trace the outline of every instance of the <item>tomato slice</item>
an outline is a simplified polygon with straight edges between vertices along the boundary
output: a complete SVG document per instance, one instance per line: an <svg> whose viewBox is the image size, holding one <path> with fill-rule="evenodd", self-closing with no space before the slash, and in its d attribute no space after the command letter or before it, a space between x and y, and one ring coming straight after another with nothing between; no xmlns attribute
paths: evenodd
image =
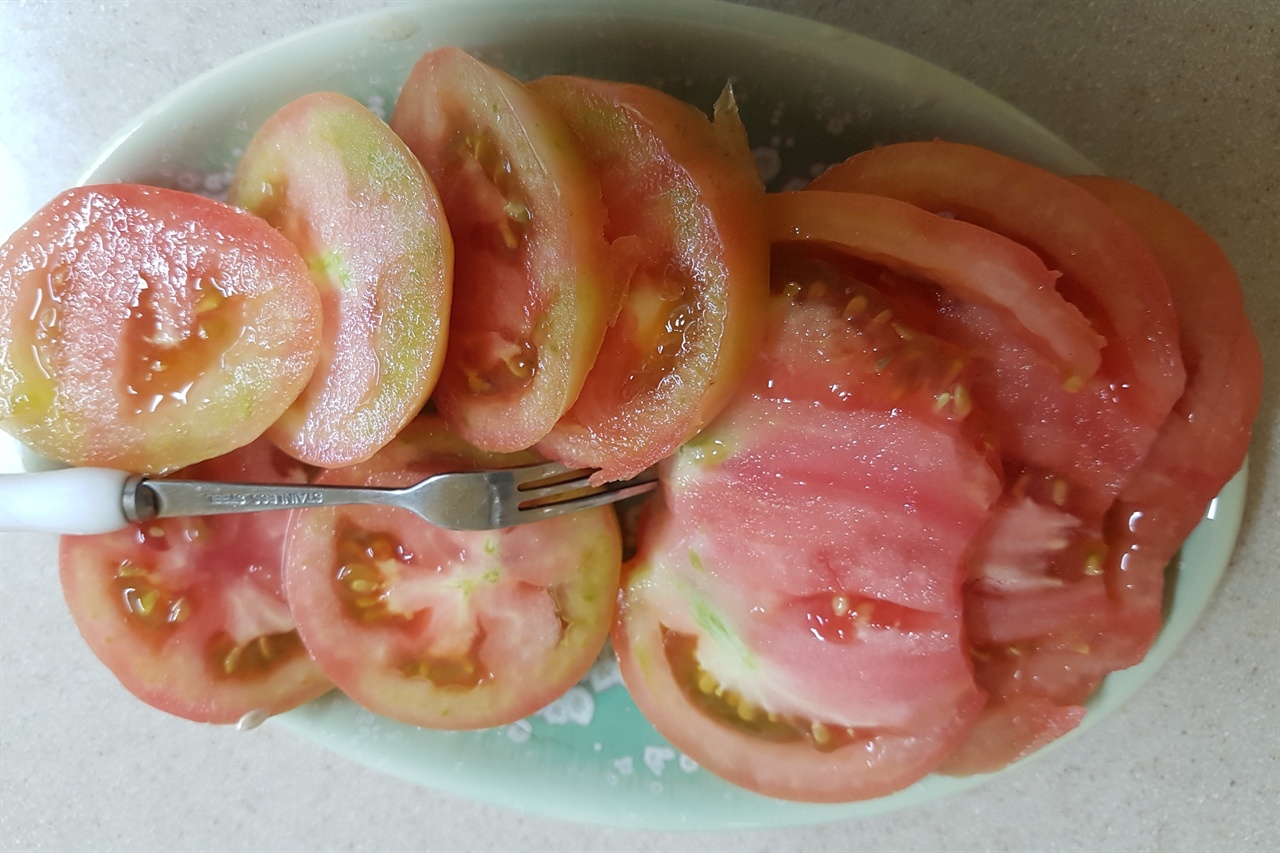
<svg viewBox="0 0 1280 853"><path fill-rule="evenodd" d="M0 247L0 427L45 455L76 465L99 465L159 473L223 454L260 436L295 398L313 371L318 355L316 339L321 320L319 300L296 249L260 219L232 207L184 192L124 184L74 188L59 195Z"/></svg>
<svg viewBox="0 0 1280 853"><path fill-rule="evenodd" d="M367 459L417 414L435 386L443 362L452 283L452 242L436 190L410 151L390 129L362 105L338 93L316 93L288 103L258 130L239 162L230 189L230 201L266 219L301 250L321 297L324 314L319 365L305 389L268 432L277 445L302 461L323 467L338 467Z"/></svg>
<svg viewBox="0 0 1280 853"><path fill-rule="evenodd" d="M1191 220L1161 199L1125 181L1093 176L1070 179L1114 209L1152 249L1166 277L1179 324L1180 344L1188 371L1187 387L1166 421L1147 456L1107 513L1103 534L1106 545L1098 579L1086 596L1077 589L1075 606L1090 617L1052 625L1052 629L984 673L983 679L996 698L978 728L989 736L971 738L947 763L948 772L986 772L1037 747L1043 738L1036 719L1083 715L1083 708L1076 707L1106 673L1141 661L1161 627L1166 566L1203 515L1204 509L1242 464L1261 399L1261 354L1244 310L1239 281L1220 247ZM1058 611L1063 598L1043 596L1021 603L1022 610ZM1019 620L1052 622L1044 615Z"/></svg>
<svg viewBox="0 0 1280 853"><path fill-rule="evenodd" d="M158 519L108 534L62 537L60 548L61 580L70 611L87 643L127 689L147 703L175 715L202 722L232 723L255 711L272 714L288 710L325 692L332 686L307 655L284 597L281 561L289 514L287 510L236 515ZM232 481L304 483L305 469L262 438L243 449L180 471L184 478Z"/></svg>
<svg viewBox="0 0 1280 853"><path fill-rule="evenodd" d="M544 454L572 466L598 468L594 482L629 478L660 461L705 425L721 410L747 369L759 337L768 289L768 244L764 226L763 193L743 127L729 90L716 106L714 124L694 108L650 87L569 77L549 77L530 84L533 91L559 111L582 142L600 178L608 219L605 233L621 278L628 281L626 296L576 403L538 447Z"/></svg>
<svg viewBox="0 0 1280 853"><path fill-rule="evenodd" d="M950 347L901 323L894 308L875 289L823 264L776 253L770 328L747 382L718 419L676 455L664 471L663 502L642 532L639 555L627 567L614 639L626 684L643 712L667 738L709 770L769 796L812 801L844 801L882 796L924 777L956 747L973 724L984 698L973 682L960 612L965 550L1000 492L1000 479L985 443L981 413L956 399L969 371L965 358Z"/></svg>
<svg viewBox="0 0 1280 853"><path fill-rule="evenodd" d="M966 624L974 650L977 682L992 695L973 734L942 768L952 774L995 770L1073 727L1084 714L1080 706L1107 673L1142 659L1160 623L1160 580L1167 551L1146 575L1144 593L1134 596L1120 589L1133 583L1115 550L1116 500L1131 483L1137 483L1186 379L1169 282L1141 236L1105 204L1064 179L969 146L929 143L894 146L857 156L814 183L823 188L882 193L995 230L1030 246L1063 274L1059 288L1106 337L1100 370L1078 393L1068 394L1035 361L1035 354L1013 337L1006 319L984 306L935 300L929 330L967 350L979 366L973 390L975 401L992 413L1009 485L992 520L974 545L966 594ZM1121 606L1126 596L1143 599L1142 605Z"/></svg>
<svg viewBox="0 0 1280 853"><path fill-rule="evenodd" d="M1092 176L1071 179L1110 206L1150 246L1167 279L1178 320L1183 359L1188 369L1187 386L1148 453L1107 513L1102 533L1106 545L1092 582L1020 597L1018 623L1041 623L1043 633L1032 642L1011 645L1019 654L990 657L979 677L996 697L979 728L986 736L973 738L947 763L949 772L968 773L994 769L1038 746L1045 739L1040 724L1084 713L1078 706L1107 672L1139 662L1161 628L1165 567L1202 516L1206 506L1242 464L1261 397L1261 360L1257 342L1245 314L1239 283L1223 251L1191 220L1157 197L1121 180ZM1079 616L1065 622L1058 615L1066 604Z"/></svg>
<svg viewBox="0 0 1280 853"><path fill-rule="evenodd" d="M451 47L427 53L414 67L396 103L391 123L438 186L455 243L455 289L445 364L434 399L442 415L468 442L490 451L514 451L531 447L546 435L577 398L618 305L622 282L610 271L604 234L605 213L598 180L576 137L556 112L513 79Z"/></svg>
<svg viewBox="0 0 1280 853"><path fill-rule="evenodd" d="M810 184L811 189L867 193L893 198L988 228L1038 252L1050 268L1059 271L1058 291L1078 307L1107 342L1101 356L1112 381L1105 391L1134 414L1133 426L1153 434L1181 393L1186 378L1177 345L1177 323L1169 303L1168 286L1146 245L1108 206L1059 176L979 147L935 140L931 142L902 143L865 151L829 169Z"/></svg>
<svg viewBox="0 0 1280 853"><path fill-rule="evenodd" d="M826 244L904 275L938 284L959 300L986 305L1006 314L1032 344L1061 366L1065 383L1079 384L1091 377L1099 367L1101 339L1077 309L1053 289L1057 274L1050 272L1033 252L1005 237L970 223L933 214L908 203L889 198L856 193L811 191L774 194L768 200L772 241L808 241Z"/></svg>
<svg viewBox="0 0 1280 853"><path fill-rule="evenodd" d="M289 533L286 574L288 592L301 634L316 662L350 698L377 714L414 725L449 729L481 728L511 722L544 707L585 675L604 644L613 615L620 565L620 537L615 513L608 506L505 530L462 533L434 527L406 510L386 507L350 507L299 511ZM435 415L419 417L367 463L322 473L319 482L402 487L443 471L506 467L534 460L533 454L502 455L481 453L463 442Z"/></svg>

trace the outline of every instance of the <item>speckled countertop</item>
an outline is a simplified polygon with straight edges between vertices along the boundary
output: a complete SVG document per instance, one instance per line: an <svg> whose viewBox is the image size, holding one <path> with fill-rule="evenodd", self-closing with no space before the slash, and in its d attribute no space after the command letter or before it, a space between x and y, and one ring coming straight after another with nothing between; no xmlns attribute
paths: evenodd
<svg viewBox="0 0 1280 853"><path fill-rule="evenodd" d="M1280 468L1275 447L1280 346L1280 10L1276 2L1078 2L883 0L874 2L779 2L759 4L833 23L914 53L962 75L1012 103L1069 142L1108 173L1134 180L1180 206L1221 242L1238 269L1266 363L1263 413L1256 430L1247 507L1238 551L1218 592L1180 652L1117 714L1066 747L972 791L897 814L818 827L752 832L673 834L616 830L558 822L426 790L353 764L271 726L245 736L168 718L129 697L83 647L61 601L51 536L0 534L0 846L1 850L878 850L883 849L1280 850ZM181 83L249 49L309 26L386 4L355 2L228 3L218 2L10 2L0 3L0 230L5 235L75 178L100 146L134 115Z"/></svg>

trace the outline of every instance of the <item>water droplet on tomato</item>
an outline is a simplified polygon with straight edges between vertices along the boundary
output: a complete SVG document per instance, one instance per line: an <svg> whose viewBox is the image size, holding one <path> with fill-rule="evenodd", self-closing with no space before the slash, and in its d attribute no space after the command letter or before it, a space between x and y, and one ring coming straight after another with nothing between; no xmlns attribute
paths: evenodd
<svg viewBox="0 0 1280 853"><path fill-rule="evenodd" d="M270 714L266 709L254 709L243 715L237 722L234 727L239 731L247 731L255 729L260 726L269 718Z"/></svg>

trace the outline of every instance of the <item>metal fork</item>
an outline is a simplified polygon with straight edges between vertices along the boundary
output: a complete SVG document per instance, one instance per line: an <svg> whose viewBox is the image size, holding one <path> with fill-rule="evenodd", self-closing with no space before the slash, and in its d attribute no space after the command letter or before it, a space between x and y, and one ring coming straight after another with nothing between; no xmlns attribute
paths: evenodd
<svg viewBox="0 0 1280 853"><path fill-rule="evenodd" d="M119 529L127 524L165 517L210 515L296 508L361 504L396 506L411 510L434 525L457 530L487 530L514 526L613 503L657 488L656 468L647 470L633 479L593 487L587 482L593 471L549 462L508 469L437 474L405 488L356 487L302 484L255 484L162 479L97 468L80 468L0 477L0 530L37 530L66 533L96 533Z"/></svg>

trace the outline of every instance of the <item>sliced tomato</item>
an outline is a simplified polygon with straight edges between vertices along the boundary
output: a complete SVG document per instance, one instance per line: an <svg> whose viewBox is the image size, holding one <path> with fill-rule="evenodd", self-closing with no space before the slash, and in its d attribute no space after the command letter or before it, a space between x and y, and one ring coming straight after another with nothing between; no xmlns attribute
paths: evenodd
<svg viewBox="0 0 1280 853"><path fill-rule="evenodd" d="M266 219L301 250L321 297L324 314L319 365L305 389L268 432L273 441L296 458L315 466L338 467L367 459L418 413L435 386L443 362L452 285L452 242L436 190L404 143L366 107L337 93L317 93L295 100L273 115L256 133L238 164L228 200Z"/></svg>
<svg viewBox="0 0 1280 853"><path fill-rule="evenodd" d="M984 441L980 412L954 399L969 370L964 358L948 346L901 323L876 290L826 265L794 260L775 254L771 326L746 384L717 420L677 454L665 469L663 501L642 533L639 553L627 568L614 640L627 686L643 712L668 739L708 769L742 786L771 796L812 801L845 801L880 796L907 786L932 770L956 747L973 724L985 697L973 682L960 613L965 550L1000 492L1000 479Z"/></svg>
<svg viewBox="0 0 1280 853"><path fill-rule="evenodd" d="M810 189L867 193L907 201L919 207L988 228L1038 252L1050 269L1061 273L1057 290L1080 309L1107 342L1101 356L1110 376L1102 389L1133 415L1133 426L1153 434L1183 390L1185 375L1177 345L1177 324L1169 303L1168 286L1146 245L1112 210L1084 190L1051 173L976 146L936 141L891 145L863 152L831 168L812 182ZM1093 393L1087 386L1080 393Z"/></svg>
<svg viewBox="0 0 1280 853"><path fill-rule="evenodd" d="M1072 178L1119 213L1153 251L1169 283L1178 322L1183 359L1188 369L1188 383L1148 454L1108 511L1102 530L1103 547L1098 550L1097 573L1090 584L1076 584L1019 602L1019 624L1038 623L1041 627L1031 647L1025 647L1026 637L1011 637L1021 654L1003 659L987 678L993 692L1018 695L1009 704L1036 702L1057 714L1083 699L1107 672L1137 663L1145 656L1161 625L1166 565L1203 516L1206 506L1242 464L1261 397L1261 360L1257 342L1244 311L1240 284L1222 250L1192 221L1157 197L1126 182L1102 177ZM979 765L1003 754L990 743L958 755L955 762ZM1069 603L1075 612L1088 615L1065 622L1056 613ZM1031 600L1039 613L1028 618ZM998 627L1014 620L993 618ZM1000 612L990 608L988 619Z"/></svg>
<svg viewBox="0 0 1280 853"><path fill-rule="evenodd" d="M1189 370L1186 389L1162 427L1153 449L1110 511L1111 529L1108 577L1122 602L1130 592L1149 590L1139 598L1158 601L1163 568L1203 516L1206 506L1243 464L1261 402L1261 357L1258 342L1245 312L1240 284L1223 250L1197 224L1160 198L1125 181L1092 176L1071 179L1117 212L1150 246L1168 281L1178 322L1183 359Z"/></svg>
<svg viewBox="0 0 1280 853"><path fill-rule="evenodd" d="M290 529L286 575L289 598L308 649L333 682L356 702L383 716L424 727L452 729L481 728L515 721L554 700L585 674L604 645L614 610L620 564L620 538L615 514L608 506L505 530L460 533L435 527L406 510L386 507L351 507L300 511ZM478 452L449 431L439 416L419 417L367 463L323 473L318 482L403 487L442 471L505 467L532 461L533 454L500 455Z"/></svg>
<svg viewBox="0 0 1280 853"><path fill-rule="evenodd" d="M609 268L604 232L605 214L598 180L577 138L557 113L515 80L452 47L427 53L415 66L399 95L391 122L439 188L455 243L455 287L446 360L434 400L443 415L468 442L490 451L514 451L531 447L546 435L577 398L617 307L623 282Z"/></svg>
<svg viewBox="0 0 1280 853"><path fill-rule="evenodd" d="M1032 345L1061 366L1065 381L1081 382L1094 375L1099 365L1102 340L1077 309L1053 289L1057 274L1049 271L1032 251L985 228L951 218L942 217L896 199L850 192L842 193L811 191L775 194L768 198L772 241L796 241L826 244L904 275L936 284L959 300L986 305L1006 314Z"/></svg>
<svg viewBox="0 0 1280 853"><path fill-rule="evenodd" d="M227 453L261 435L295 398L315 367L321 306L297 250L259 218L218 202L178 191L123 184L74 188L59 195L0 247L0 427L44 454L68 463L161 472Z"/></svg>
<svg viewBox="0 0 1280 853"><path fill-rule="evenodd" d="M764 225L763 192L731 92L717 104L714 125L697 109L651 88L575 77L549 77L530 84L533 91L559 111L582 142L599 175L608 216L606 233L619 277L628 282L626 296L576 403L538 447L544 453L571 466L598 468L594 482L631 478L660 460L706 425L722 408L744 374L759 337L768 290L768 243Z"/></svg>
<svg viewBox="0 0 1280 853"><path fill-rule="evenodd" d="M855 156L815 181L814 188L882 194L994 230L1035 250L1050 268L1063 272L1057 287L1107 339L1098 373L1078 388L1066 388L1017 336L1007 317L984 305L926 296L923 327L969 352L977 365L972 393L979 406L991 413L1009 487L971 553L965 612L980 685L992 695L973 739L945 765L949 773L996 769L1072 726L1082 713L1079 704L1095 690L1103 674L1138 660L1151 639L1152 623L1120 619L1107 573L1106 515L1113 503L1146 458L1186 379L1165 275L1141 237L1101 201L1065 179L978 148L935 141L891 146ZM1112 639L1105 648L1086 639L1104 634ZM892 293L909 283L885 282Z"/></svg>
<svg viewBox="0 0 1280 853"><path fill-rule="evenodd" d="M175 715L202 722L233 723L253 712L279 713L325 693L332 686L306 654L284 597L282 561L288 510L235 515L158 519L108 534L62 537L60 548L61 581L71 614L89 646L126 688L147 703ZM247 447L180 471L182 477L213 480L294 483L305 482L305 468L272 446L265 438Z"/></svg>

